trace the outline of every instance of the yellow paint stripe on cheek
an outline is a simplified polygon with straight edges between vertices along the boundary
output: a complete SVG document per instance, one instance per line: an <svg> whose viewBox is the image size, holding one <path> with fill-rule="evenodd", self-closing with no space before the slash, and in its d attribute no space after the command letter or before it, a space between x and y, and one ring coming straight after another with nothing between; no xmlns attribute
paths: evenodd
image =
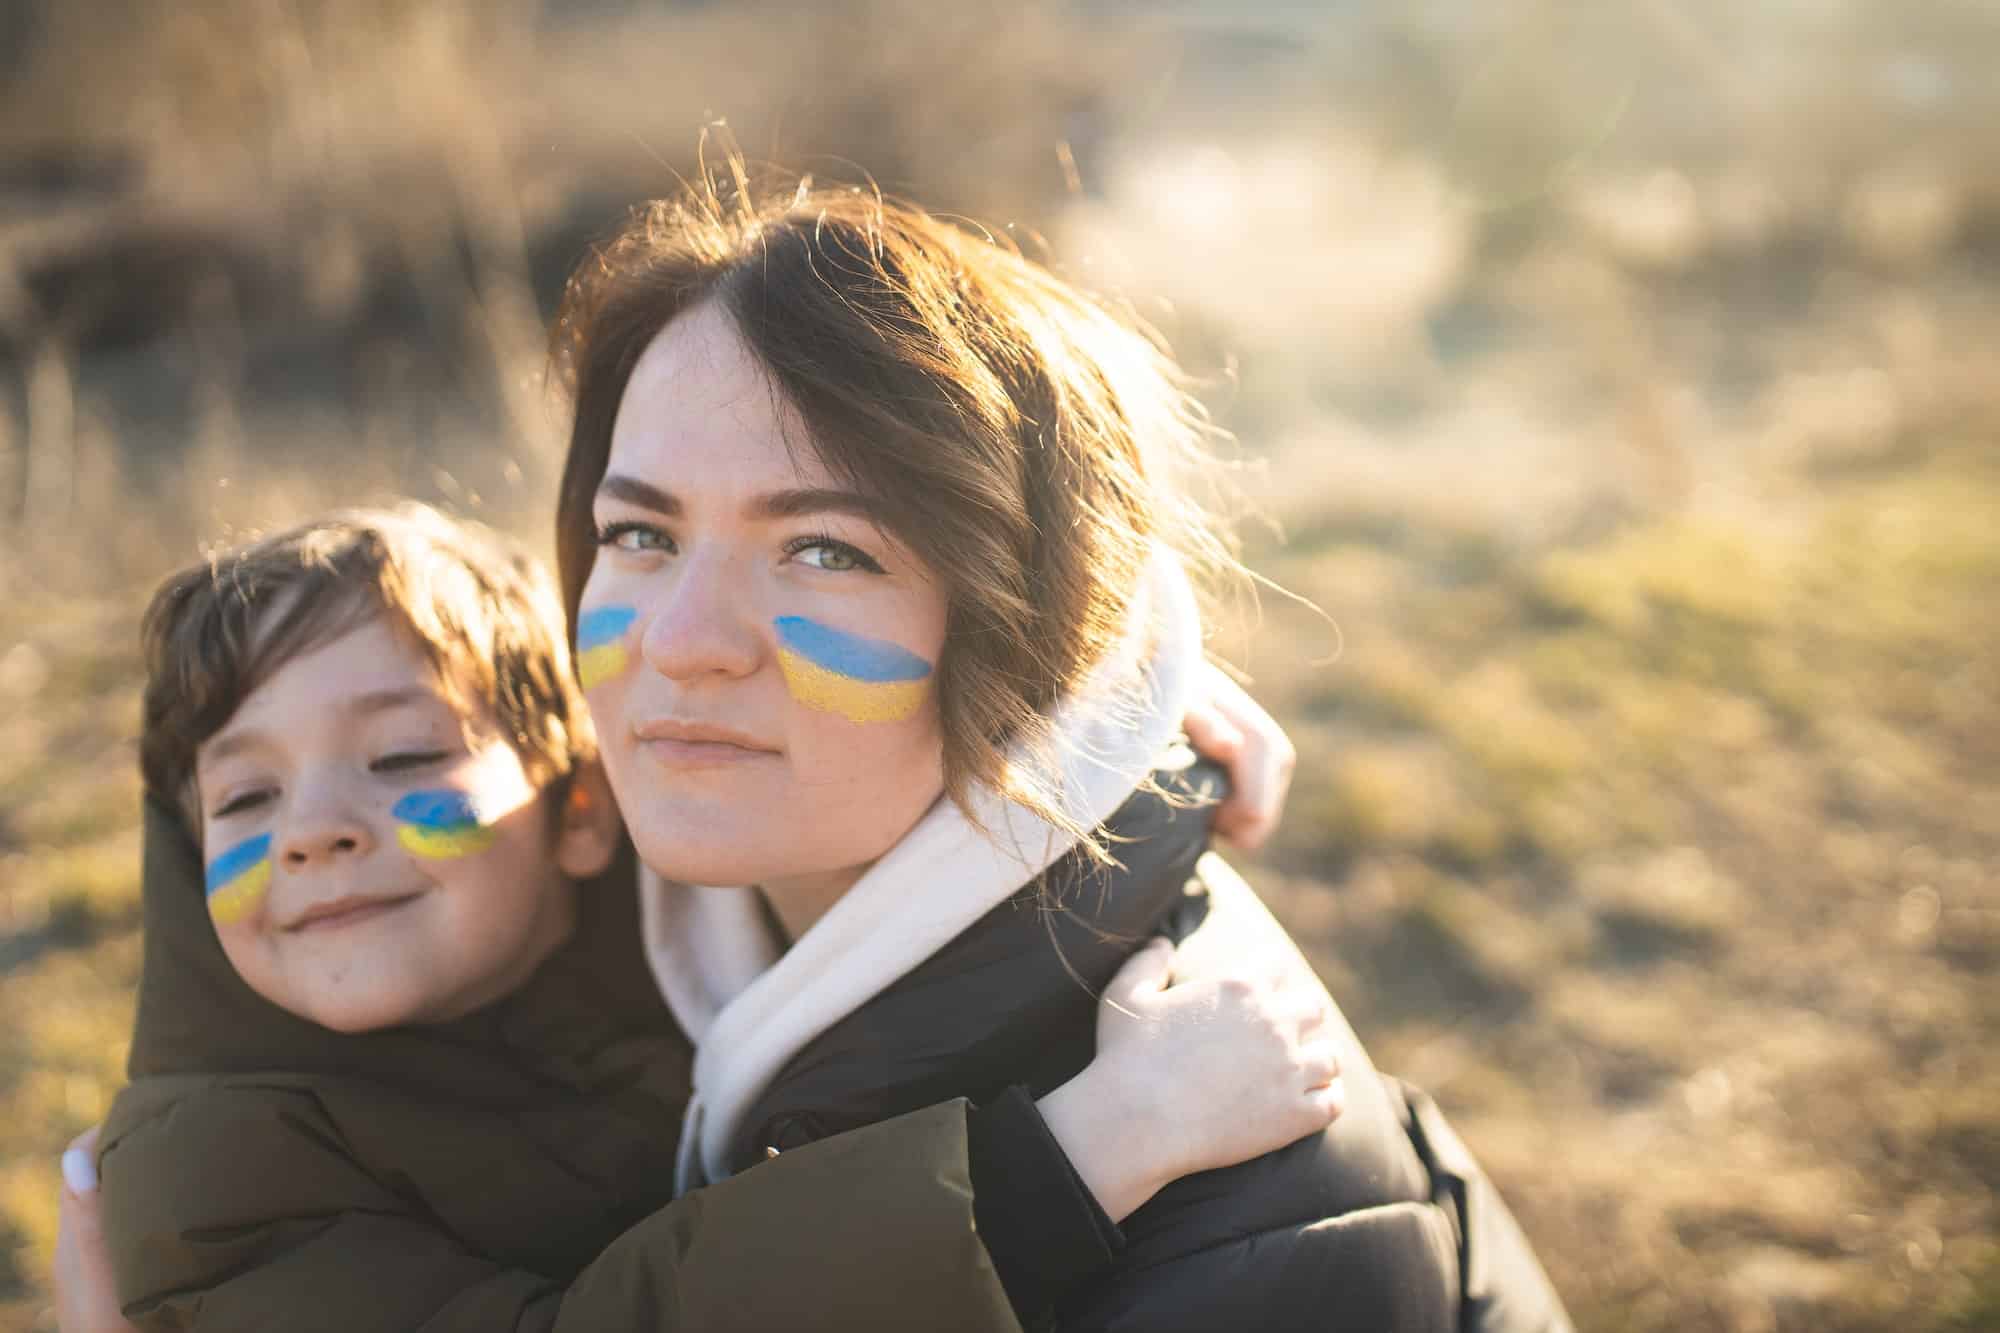
<svg viewBox="0 0 2000 1333"><path fill-rule="evenodd" d="M270 884L272 873L271 863L267 858L245 870L232 881L209 896L207 902L213 920L220 925L233 925L248 916L262 899Z"/></svg>
<svg viewBox="0 0 2000 1333"><path fill-rule="evenodd" d="M454 859L482 852L491 846L495 833L491 827L471 826L453 829L434 829L411 825L405 825L397 830L399 844L413 855L427 859Z"/></svg>
<svg viewBox="0 0 2000 1333"><path fill-rule="evenodd" d="M578 658L579 679L583 688L588 690L624 672L629 664L629 654L622 643L608 643L583 651Z"/></svg>
<svg viewBox="0 0 2000 1333"><path fill-rule="evenodd" d="M924 701L930 683L926 680L883 682L862 681L827 670L791 651L780 651L780 664L790 693L802 706L836 714L856 723L904 721L915 713Z"/></svg>

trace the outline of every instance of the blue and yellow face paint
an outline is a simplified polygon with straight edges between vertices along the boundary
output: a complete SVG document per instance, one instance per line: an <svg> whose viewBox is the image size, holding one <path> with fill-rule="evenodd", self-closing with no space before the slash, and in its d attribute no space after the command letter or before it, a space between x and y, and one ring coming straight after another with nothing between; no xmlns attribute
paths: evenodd
<svg viewBox="0 0 2000 1333"><path fill-rule="evenodd" d="M268 889L272 874L270 854L272 835L266 832L240 842L210 862L205 873L206 899L211 916L218 924L227 925L240 921L256 907Z"/></svg>
<svg viewBox="0 0 2000 1333"><path fill-rule="evenodd" d="M414 791L402 797L392 808L391 815L403 825L398 831L398 843L413 855L427 859L453 859L484 851L494 840L495 830L483 819L473 799L463 792L452 790Z"/></svg>
<svg viewBox="0 0 2000 1333"><path fill-rule="evenodd" d="M780 663L790 694L807 707L836 714L856 723L901 721L915 713L924 700L933 665L896 644L852 634L801 616L784 616L774 621L780 641Z"/></svg>
<svg viewBox="0 0 2000 1333"><path fill-rule="evenodd" d="M636 617L636 609L631 605L616 604L596 607L580 615L577 628L578 673L581 686L587 690L623 672L631 660L624 639Z"/></svg>

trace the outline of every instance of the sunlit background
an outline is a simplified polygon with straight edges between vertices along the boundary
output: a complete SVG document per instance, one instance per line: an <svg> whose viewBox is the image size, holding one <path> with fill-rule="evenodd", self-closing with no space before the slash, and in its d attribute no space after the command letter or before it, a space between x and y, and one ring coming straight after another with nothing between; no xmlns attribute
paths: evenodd
<svg viewBox="0 0 2000 1333"><path fill-rule="evenodd" d="M1307 947L1382 1064L1431 1088L1505 1187L1583 1328L1628 1330L1968 1330L2000 1327L2000 630L2000 7L1980 0L1268 0L628 4L617 0L12 0L0 22L0 1329L46 1329L58 1150L119 1087L137 965L136 617L154 579L201 548L332 504L412 494L545 538L563 417L544 381L544 324L568 266L636 200L668 190L718 118L751 158L886 189L1004 230L1072 278L1126 301L1171 340L1240 444L1243 482L1271 520L1247 531L1253 564L1287 590L1218 642L1297 737L1303 761L1283 834L1251 874Z"/></svg>

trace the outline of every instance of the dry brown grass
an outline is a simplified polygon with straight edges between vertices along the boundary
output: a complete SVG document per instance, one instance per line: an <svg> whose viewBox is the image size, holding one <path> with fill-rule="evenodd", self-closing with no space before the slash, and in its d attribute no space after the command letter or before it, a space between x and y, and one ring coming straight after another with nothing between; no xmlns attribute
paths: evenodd
<svg viewBox="0 0 2000 1333"><path fill-rule="evenodd" d="M1990 436L1940 446L1879 472L1822 486L1783 538L1690 518L1628 526L1617 537L1521 551L1446 577L1420 555L1400 561L1399 593L1346 617L1346 658L1324 671L1268 670L1259 688L1281 713L1316 729L1277 863L1293 874L1279 903L1387 1063L1433 1085L1514 1196L1571 1300L1590 1327L1919 1326L1990 1288L2000 1069L1995 1063L2000 853L2000 656L1983 611L2000 570L2000 471ZM1339 542L1282 557L1291 585L1342 609Z"/></svg>

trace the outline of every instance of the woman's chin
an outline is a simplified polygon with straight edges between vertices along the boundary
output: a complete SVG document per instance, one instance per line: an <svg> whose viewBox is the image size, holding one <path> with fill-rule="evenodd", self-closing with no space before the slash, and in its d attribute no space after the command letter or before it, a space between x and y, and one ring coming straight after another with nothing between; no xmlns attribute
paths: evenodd
<svg viewBox="0 0 2000 1333"><path fill-rule="evenodd" d="M903 830L841 830L840 835L818 839L777 836L772 822L753 829L718 821L700 827L699 836L689 837L690 823L659 821L649 827L635 821L630 832L641 863L666 880L712 887L767 887L787 881L817 881L833 875L849 880L893 846ZM788 821L790 831L798 831L798 821Z"/></svg>
<svg viewBox="0 0 2000 1333"><path fill-rule="evenodd" d="M634 846L642 863L665 879L708 886L725 887L756 885L783 868L772 859L768 839L762 844L758 856L745 856L746 848L760 848L758 841L729 836L729 830L718 828L707 829L708 837L687 838L685 828L649 829L635 825L631 829Z"/></svg>

